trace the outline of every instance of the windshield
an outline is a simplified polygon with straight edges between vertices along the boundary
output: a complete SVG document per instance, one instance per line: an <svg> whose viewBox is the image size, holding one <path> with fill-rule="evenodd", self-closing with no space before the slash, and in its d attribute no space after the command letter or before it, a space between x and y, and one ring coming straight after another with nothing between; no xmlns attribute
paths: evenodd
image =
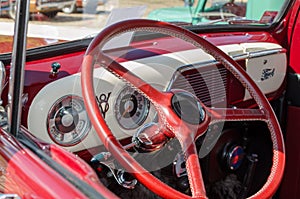
<svg viewBox="0 0 300 199"><path fill-rule="evenodd" d="M118 21L133 18L143 18L176 23L187 26L217 26L223 28L240 25L247 26L263 26L267 27L278 20L284 11L285 0L183 0L170 0L166 1L152 0L54 0L47 0L43 1L35 0L30 0L30 18L28 32L27 48L33 48L92 37L107 25L114 23ZM0 53L8 53L12 51L12 37L14 34L14 23L16 7L16 1L12 0L1 0L0 11L0 45L1 43ZM124 41L124 45L128 41Z"/></svg>

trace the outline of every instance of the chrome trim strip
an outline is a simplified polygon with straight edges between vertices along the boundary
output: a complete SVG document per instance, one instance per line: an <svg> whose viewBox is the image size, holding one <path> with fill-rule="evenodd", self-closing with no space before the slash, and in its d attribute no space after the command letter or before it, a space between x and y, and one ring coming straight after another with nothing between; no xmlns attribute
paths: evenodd
<svg viewBox="0 0 300 199"><path fill-rule="evenodd" d="M283 53L286 53L286 49L282 48L278 48L280 49L274 49L264 50L260 51L252 52L249 53L249 57L247 58L254 58L266 56L271 55Z"/></svg>

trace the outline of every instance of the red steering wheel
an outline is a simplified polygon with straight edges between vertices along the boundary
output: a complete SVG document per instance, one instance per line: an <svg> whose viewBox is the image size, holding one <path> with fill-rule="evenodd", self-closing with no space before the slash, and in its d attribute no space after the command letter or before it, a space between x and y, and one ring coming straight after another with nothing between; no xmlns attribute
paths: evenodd
<svg viewBox="0 0 300 199"><path fill-rule="evenodd" d="M83 62L81 74L81 79L82 91L87 111L93 125L100 138L105 146L119 162L122 166L130 172L143 184L155 193L164 198L207 198L199 161L198 154L195 144L195 139L205 133L209 125L221 121L264 121L267 125L270 132L273 145L273 161L270 174L265 183L259 191L250 197L253 198L269 198L274 194L280 183L283 174L285 162L285 154L282 133L279 124L273 111L267 99L250 77L234 60L218 48L206 40L187 30L168 23L141 19L124 21L111 25L99 33L90 44L86 52ZM179 117L172 105L173 97L190 96L180 92L161 92L150 85L107 56L100 50L107 41L117 35L127 32L138 31L148 31L166 34L182 39L188 42L210 54L238 79L241 83L249 92L258 105L258 109L210 108L205 106L200 102L195 101L193 104L200 108L197 113L204 112L201 122L196 123L184 121ZM93 78L93 69L96 58L101 66L119 78L127 82L139 92L152 102L158 112L159 122L164 124L166 132L170 132L168 136L173 136L177 138L180 143L185 156L187 173L192 196L184 194L176 190L162 182L141 166L120 144L107 125L98 107L94 91ZM192 97L187 97L193 101Z"/></svg>

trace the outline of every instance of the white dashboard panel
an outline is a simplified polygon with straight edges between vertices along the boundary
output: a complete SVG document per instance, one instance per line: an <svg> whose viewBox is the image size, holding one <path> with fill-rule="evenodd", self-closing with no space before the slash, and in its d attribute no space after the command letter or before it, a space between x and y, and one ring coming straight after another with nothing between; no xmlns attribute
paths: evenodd
<svg viewBox="0 0 300 199"><path fill-rule="evenodd" d="M286 64L286 55L283 53L279 53L281 54L276 54L248 59L246 62L246 70L247 72L252 78L263 92L264 94L268 94L273 92L279 89L283 82L286 74L286 67L282 67L287 65ZM250 99L251 97L248 91L246 91L245 95L244 100Z"/></svg>
<svg viewBox="0 0 300 199"><path fill-rule="evenodd" d="M262 42L258 43L247 43L241 44L245 52L249 54L250 58L246 60L246 71L250 76L256 83L263 92L264 94L268 94L277 91L283 83L286 75L287 65L287 58L284 50L280 45L272 43L265 43ZM244 100L250 99L251 97L248 91L245 92Z"/></svg>
<svg viewBox="0 0 300 199"><path fill-rule="evenodd" d="M272 51L272 54L264 53L272 50L278 50L283 49L279 45L271 43L254 43L250 44L240 44L220 46L218 47L232 56L249 55L246 59L246 68L247 72L255 81L264 92L265 94L276 91L283 82L286 72L286 57L285 53L275 53ZM202 63L214 62L213 57L207 54L201 49L196 49L160 55L122 63L122 65L143 79L148 83L161 90L166 90L173 76L177 69L183 66L191 64L195 64L200 68ZM35 97L30 107L28 115L28 128L35 136L47 142L53 143L47 131L47 119L50 109L57 100L67 95L72 95L81 96L80 74L76 74L60 79L45 86ZM119 124L116 118L115 110L116 99L126 85L123 81L101 68L94 71L94 77L95 92L100 100L101 95L105 97L103 105L107 108L105 115L105 119L117 138L121 139L133 135L139 128L127 130L123 129ZM93 128L92 128L86 137L77 145L64 147L73 152L91 147L98 146L102 144ZM151 106L149 114L144 123L152 121L155 117L155 110ZM263 81L262 76L264 72L269 73ZM247 92L244 97L245 100L251 98ZM251 53L256 53L257 56L251 57Z"/></svg>

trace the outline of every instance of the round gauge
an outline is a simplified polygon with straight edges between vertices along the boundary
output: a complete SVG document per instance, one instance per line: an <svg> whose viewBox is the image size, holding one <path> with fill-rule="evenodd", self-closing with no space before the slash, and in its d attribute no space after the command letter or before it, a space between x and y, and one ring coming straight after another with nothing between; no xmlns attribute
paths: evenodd
<svg viewBox="0 0 300 199"><path fill-rule="evenodd" d="M144 96L130 87L125 87L120 93L118 97L117 98L115 106L115 112L116 118L121 127L125 129L133 129L139 127L145 120L146 119L149 112L150 103L149 102Z"/></svg>
<svg viewBox="0 0 300 199"><path fill-rule="evenodd" d="M63 146L71 146L77 144L84 139L91 128L91 125L86 112L85 109L83 100L80 97L68 95L56 101L51 108L48 114L47 123L47 127L48 133L51 139L56 143Z"/></svg>

